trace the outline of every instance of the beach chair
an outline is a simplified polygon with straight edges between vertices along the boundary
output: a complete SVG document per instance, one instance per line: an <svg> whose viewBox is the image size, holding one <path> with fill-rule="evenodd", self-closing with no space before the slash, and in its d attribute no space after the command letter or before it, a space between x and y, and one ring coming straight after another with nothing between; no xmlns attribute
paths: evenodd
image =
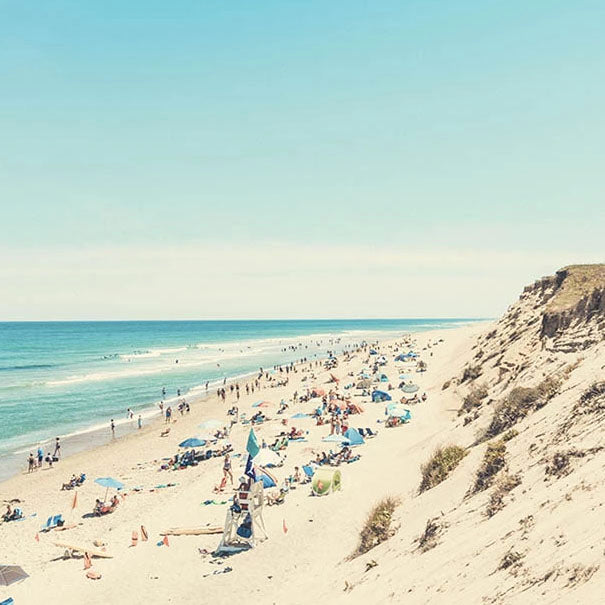
<svg viewBox="0 0 605 605"><path fill-rule="evenodd" d="M317 496L324 496L341 489L341 473L339 470L331 468L320 468L314 473L312 483L312 493Z"/></svg>
<svg viewBox="0 0 605 605"><path fill-rule="evenodd" d="M366 428L365 430L367 438L371 438L377 436L378 433L371 430L373 429L370 428Z"/></svg>
<svg viewBox="0 0 605 605"><path fill-rule="evenodd" d="M49 517L46 522L42 527L40 531L46 532L61 526L64 524L61 514Z"/></svg>
<svg viewBox="0 0 605 605"><path fill-rule="evenodd" d="M304 473L304 477L302 479L301 483L308 483L311 481L314 474L314 470L311 466L307 465L301 467Z"/></svg>

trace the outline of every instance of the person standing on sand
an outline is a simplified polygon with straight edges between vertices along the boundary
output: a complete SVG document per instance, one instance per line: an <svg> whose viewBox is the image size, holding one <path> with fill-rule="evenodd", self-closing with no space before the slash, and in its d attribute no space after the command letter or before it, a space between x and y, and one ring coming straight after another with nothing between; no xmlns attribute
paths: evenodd
<svg viewBox="0 0 605 605"><path fill-rule="evenodd" d="M37 455L38 467L41 468L42 466L44 456L43 455L43 451L41 447L42 446L38 446Z"/></svg>
<svg viewBox="0 0 605 605"><path fill-rule="evenodd" d="M30 452L28 460L28 473L30 473L34 471L36 462L32 452Z"/></svg>
<svg viewBox="0 0 605 605"><path fill-rule="evenodd" d="M141 429L142 427L142 417L139 413L137 424L138 424L138 429Z"/></svg>
<svg viewBox="0 0 605 605"><path fill-rule="evenodd" d="M60 456L60 450L61 448L60 441L59 437L56 437L55 446L55 448L53 456L54 457L58 459Z"/></svg>
<svg viewBox="0 0 605 605"><path fill-rule="evenodd" d="M233 477L231 467L231 462L229 454L226 454L224 458L223 470L225 482L228 475L229 476L231 484L233 485Z"/></svg>
<svg viewBox="0 0 605 605"><path fill-rule="evenodd" d="M112 438L115 438L115 426L114 419L111 419L110 424L111 434L112 432Z"/></svg>

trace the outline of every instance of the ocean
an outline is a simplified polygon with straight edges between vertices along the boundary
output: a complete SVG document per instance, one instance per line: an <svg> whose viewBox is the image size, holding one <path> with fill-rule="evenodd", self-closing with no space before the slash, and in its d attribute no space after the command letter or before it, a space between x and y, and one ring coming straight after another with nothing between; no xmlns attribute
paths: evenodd
<svg viewBox="0 0 605 605"><path fill-rule="evenodd" d="M248 375L262 367L267 369L306 357L313 360L329 351L341 352L345 346L383 336L460 326L474 321L469 319L407 319L371 320L178 321L64 322L0 322L0 468L4 477L15 460L23 458L39 443L46 445L57 436L76 436L108 425L110 419L125 420L127 408L145 416L157 412L159 400L171 401L177 396L204 392L206 381L212 393L224 379Z"/></svg>

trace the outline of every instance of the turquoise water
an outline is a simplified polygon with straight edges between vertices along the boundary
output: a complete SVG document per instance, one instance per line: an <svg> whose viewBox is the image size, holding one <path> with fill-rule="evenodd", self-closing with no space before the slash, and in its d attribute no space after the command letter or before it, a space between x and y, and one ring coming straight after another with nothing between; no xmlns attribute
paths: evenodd
<svg viewBox="0 0 605 605"><path fill-rule="evenodd" d="M166 400L175 397L179 388L183 395L199 389L208 380L213 388L225 377L235 377L256 371L259 367L270 368L274 365L325 354L327 350L341 351L346 344L357 343L385 333L394 334L457 326L473 320L416 319L412 320L316 320L266 321L22 322L0 323L0 457L26 450L38 442L107 424L111 418L124 418L129 407L137 413L155 407L162 397L162 388L166 389Z"/></svg>

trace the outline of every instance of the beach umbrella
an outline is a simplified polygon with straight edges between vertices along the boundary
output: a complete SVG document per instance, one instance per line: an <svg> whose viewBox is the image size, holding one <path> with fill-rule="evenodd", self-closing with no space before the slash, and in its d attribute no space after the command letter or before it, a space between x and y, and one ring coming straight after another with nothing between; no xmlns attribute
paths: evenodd
<svg viewBox="0 0 605 605"><path fill-rule="evenodd" d="M221 428L224 424L223 422L213 419L209 419L198 425L200 429L206 430L210 430L218 428Z"/></svg>
<svg viewBox="0 0 605 605"><path fill-rule="evenodd" d="M395 417L399 417L405 420L411 419L411 413L409 409L400 404L389 404L386 409L387 415Z"/></svg>
<svg viewBox="0 0 605 605"><path fill-rule="evenodd" d="M401 374L400 376L399 374L399 379L403 380L407 380L412 378L411 374Z"/></svg>
<svg viewBox="0 0 605 605"><path fill-rule="evenodd" d="M94 482L106 488L105 500L106 501L109 488L116 489L118 490L123 488L124 484L117 480L111 477L102 477L94 480Z"/></svg>
<svg viewBox="0 0 605 605"><path fill-rule="evenodd" d="M280 466L283 462L280 456L275 452L268 448L262 448L259 452L253 459L254 465L265 466Z"/></svg>
<svg viewBox="0 0 605 605"><path fill-rule="evenodd" d="M7 586L20 581L30 576L19 566L13 565L0 565L0 585Z"/></svg>
<svg viewBox="0 0 605 605"><path fill-rule="evenodd" d="M309 416L310 415L300 412L299 412L289 417L292 419L296 419L305 418Z"/></svg>
<svg viewBox="0 0 605 605"><path fill-rule="evenodd" d="M418 385L413 384L409 384L402 387L401 386L401 390L406 393L414 393L418 391L419 389Z"/></svg>
<svg viewBox="0 0 605 605"><path fill-rule="evenodd" d="M207 441L197 438L193 437L195 438L189 438L179 444L179 447L184 448L188 448L201 447L205 445Z"/></svg>
<svg viewBox="0 0 605 605"><path fill-rule="evenodd" d="M345 436L333 434L323 438L322 441L332 443L338 443L342 444L348 442L348 440Z"/></svg>

